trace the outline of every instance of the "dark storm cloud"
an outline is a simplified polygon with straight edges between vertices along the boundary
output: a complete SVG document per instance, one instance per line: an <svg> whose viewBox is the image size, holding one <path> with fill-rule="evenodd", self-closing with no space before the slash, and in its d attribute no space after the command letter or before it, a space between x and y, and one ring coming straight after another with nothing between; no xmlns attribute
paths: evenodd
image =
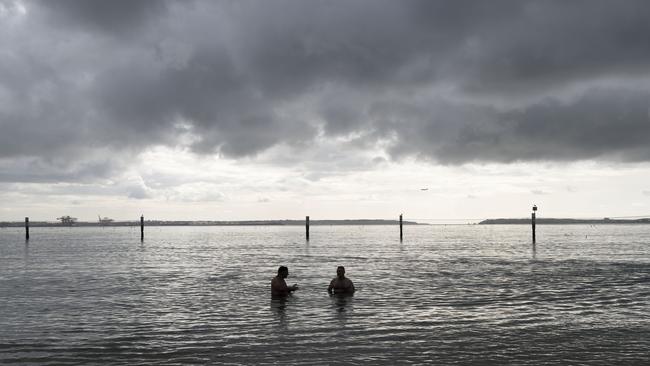
<svg viewBox="0 0 650 366"><path fill-rule="evenodd" d="M75 161L97 148L119 155L133 155L153 145L187 146L199 154L217 153L232 158L253 156L276 146L289 146L296 155L325 139L341 139L340 150L383 148L394 158L411 157L454 165L470 161L501 162L541 160L564 161L587 159L650 161L648 109L650 98L649 5L644 1L351 1L332 2L316 1L63 1L5 1L1 3L0 98L0 159L30 158L47 165L52 155Z"/></svg>
<svg viewBox="0 0 650 366"><path fill-rule="evenodd" d="M84 158L71 160L67 159L35 158L0 159L0 182L41 183L73 182L88 183L94 183L108 180L115 174L117 174L127 166L128 161L122 160L112 155L102 157Z"/></svg>
<svg viewBox="0 0 650 366"><path fill-rule="evenodd" d="M46 7L49 12L50 20L57 22L62 26L69 25L78 26L80 30L94 29L98 31L126 35L132 32L137 32L148 19L165 14L167 2L156 0L114 0L106 1L96 0L92 1L78 0L58 0L54 1L40 0L39 5Z"/></svg>
<svg viewBox="0 0 650 366"><path fill-rule="evenodd" d="M436 105L394 104L389 103L377 106L373 112L382 135L394 135L397 141L390 151L395 156L406 156L417 155L423 158L433 158L447 164L456 164L470 161L487 162L505 162L538 160L563 161L597 158L628 161L650 161L650 125L649 112L650 92L609 89L603 90L595 89L568 103L549 98L516 110L502 111L491 107L463 104L440 104Z"/></svg>
<svg viewBox="0 0 650 366"><path fill-rule="evenodd" d="M643 76L648 74L647 59L650 53L646 40L650 32L650 23L645 20L650 14L650 8L646 2L632 1L620 6L604 1L550 1L546 2L528 2L516 17L473 39L476 50L467 54L456 64L460 70L469 69L471 78L466 80L464 86L484 92L524 92L538 88L547 88L594 77L620 75Z"/></svg>

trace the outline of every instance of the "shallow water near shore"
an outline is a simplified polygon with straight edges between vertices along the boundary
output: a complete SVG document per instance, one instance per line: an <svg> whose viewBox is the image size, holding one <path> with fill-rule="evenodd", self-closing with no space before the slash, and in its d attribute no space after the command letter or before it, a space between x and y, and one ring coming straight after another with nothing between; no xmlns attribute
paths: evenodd
<svg viewBox="0 0 650 366"><path fill-rule="evenodd" d="M33 228L28 245L20 228L0 228L0 364L267 364L397 363L444 364L587 364L592 365L643 364L650 356L650 225L538 225L536 250L532 250L528 225L434 225L430 226L406 226L404 241L400 243L396 226L312 226L310 243L304 240L304 227L147 227L145 242L139 240L139 228ZM270 299L270 281L279 265L289 266L287 283L301 286L295 295L283 300ZM358 292L353 296L328 296L326 289L338 265L344 265Z"/></svg>

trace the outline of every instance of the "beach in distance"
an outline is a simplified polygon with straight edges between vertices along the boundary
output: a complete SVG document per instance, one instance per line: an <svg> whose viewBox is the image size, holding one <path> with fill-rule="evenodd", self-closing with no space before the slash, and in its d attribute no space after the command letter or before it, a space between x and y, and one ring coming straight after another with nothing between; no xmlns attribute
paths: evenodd
<svg viewBox="0 0 650 366"><path fill-rule="evenodd" d="M7 365L76 364L278 364L350 363L383 364L492 364L633 365L646 363L650 350L650 225L543 225L538 227L536 247L531 246L530 228L522 225L415 225L404 228L404 240L400 242L396 225L312 226L310 242L305 240L303 226L151 227L142 242L137 228L55 227L34 229L27 244L21 227L0 230L0 293L4 301L0 313L0 363ZM289 268L288 284L298 283L299 290L284 300L271 299L270 282L281 264ZM353 297L329 296L326 289L341 264L357 289Z"/></svg>

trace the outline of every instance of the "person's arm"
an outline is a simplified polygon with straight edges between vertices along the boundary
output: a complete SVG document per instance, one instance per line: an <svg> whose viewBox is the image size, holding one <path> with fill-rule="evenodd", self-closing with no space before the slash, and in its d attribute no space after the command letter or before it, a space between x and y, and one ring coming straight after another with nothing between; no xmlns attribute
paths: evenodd
<svg viewBox="0 0 650 366"><path fill-rule="evenodd" d="M330 283L327 289L327 290L329 294L332 294L334 285L334 280L335 282L334 278Z"/></svg>
<svg viewBox="0 0 650 366"><path fill-rule="evenodd" d="M354 293L355 292L355 288L353 283L350 279L350 284L349 291L350 293Z"/></svg>

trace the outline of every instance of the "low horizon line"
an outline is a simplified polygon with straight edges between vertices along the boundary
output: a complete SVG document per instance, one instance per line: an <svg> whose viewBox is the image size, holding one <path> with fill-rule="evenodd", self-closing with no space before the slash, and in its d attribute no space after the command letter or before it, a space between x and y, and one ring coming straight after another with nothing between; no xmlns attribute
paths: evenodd
<svg viewBox="0 0 650 366"><path fill-rule="evenodd" d="M307 224L307 219L264 219L230 220L183 220L149 219L144 218L144 222L150 226L240 226L273 225L301 226ZM478 224L482 223L489 224L512 224L531 223L532 217L519 217L517 218L494 218L480 219L476 218L446 219L405 218L401 222L406 225L453 225ZM99 220L87 221L78 221L75 217L72 222L40 220L28 220L27 216L25 221L0 221L0 227L18 227L29 223L29 226L137 226L142 222L138 219L134 220L113 220L103 222ZM548 217L536 217L535 221L539 223L607 223L644 222L650 219L650 215L642 216L590 218ZM384 219L372 218L350 219L313 219L309 217L309 225L368 225L399 224L401 219ZM432 223L436 220L440 223Z"/></svg>

